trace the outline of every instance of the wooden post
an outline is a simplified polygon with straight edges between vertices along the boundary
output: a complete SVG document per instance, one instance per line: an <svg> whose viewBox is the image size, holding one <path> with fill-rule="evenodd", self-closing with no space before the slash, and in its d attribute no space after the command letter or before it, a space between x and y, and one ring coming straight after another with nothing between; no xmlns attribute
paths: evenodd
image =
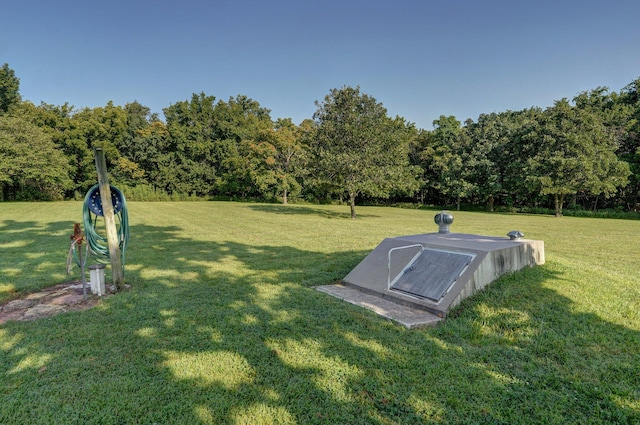
<svg viewBox="0 0 640 425"><path fill-rule="evenodd" d="M115 220L114 208L112 203L111 192L109 183L105 158L102 148L95 148L95 160L98 177L98 181L103 211L103 215L106 229L107 239L114 287L118 290L124 288L124 273L122 265L122 260Z"/></svg>

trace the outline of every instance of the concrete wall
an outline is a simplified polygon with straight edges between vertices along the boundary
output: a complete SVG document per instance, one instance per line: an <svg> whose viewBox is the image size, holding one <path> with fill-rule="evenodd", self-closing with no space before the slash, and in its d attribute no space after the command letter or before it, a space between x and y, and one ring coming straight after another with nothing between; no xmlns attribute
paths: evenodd
<svg viewBox="0 0 640 425"><path fill-rule="evenodd" d="M467 280L449 304L448 309L455 307L464 299L472 295L503 275L521 270L526 267L532 267L540 264L544 264L545 260L544 251L544 242L537 240L525 240L506 248L489 251L486 255L471 272L468 276L463 276Z"/></svg>

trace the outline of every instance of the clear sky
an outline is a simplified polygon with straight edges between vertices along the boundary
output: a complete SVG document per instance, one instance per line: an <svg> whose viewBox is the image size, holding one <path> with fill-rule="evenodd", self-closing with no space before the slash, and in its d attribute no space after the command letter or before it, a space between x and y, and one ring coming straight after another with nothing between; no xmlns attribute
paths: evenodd
<svg viewBox="0 0 640 425"><path fill-rule="evenodd" d="M391 116L399 115L421 128L432 129L432 121L442 115L454 115L461 121L487 113L553 105L553 101L604 85L616 92L640 76L640 0L221 0L59 0L0 0L0 64L7 62L20 80L20 91L24 100L60 105L67 102L77 108L104 106L110 100L119 106L136 100L162 116L162 109L201 91L223 101L241 93L270 109L272 119L290 117L296 124L316 112L315 100L322 101L332 88L357 86L383 104Z"/></svg>

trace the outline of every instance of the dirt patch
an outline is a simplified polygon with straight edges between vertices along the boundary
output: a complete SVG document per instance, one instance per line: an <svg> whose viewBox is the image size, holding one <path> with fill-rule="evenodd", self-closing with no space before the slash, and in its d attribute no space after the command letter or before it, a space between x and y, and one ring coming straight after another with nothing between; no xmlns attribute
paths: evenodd
<svg viewBox="0 0 640 425"><path fill-rule="evenodd" d="M79 282L70 282L50 287L39 292L30 294L18 299L11 300L0 306L0 325L12 320L21 321L30 321L48 317L68 311L77 310L84 310L95 306L101 300L97 296L93 295L87 286L87 299L85 300L81 283Z"/></svg>

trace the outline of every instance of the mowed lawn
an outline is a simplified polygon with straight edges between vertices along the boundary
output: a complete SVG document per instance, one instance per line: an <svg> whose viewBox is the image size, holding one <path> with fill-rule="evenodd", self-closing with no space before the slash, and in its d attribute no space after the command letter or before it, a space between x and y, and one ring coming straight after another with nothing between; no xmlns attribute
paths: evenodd
<svg viewBox="0 0 640 425"><path fill-rule="evenodd" d="M545 240L547 264L502 278L458 307L438 327L409 330L312 288L341 279L384 238L437 231L433 218L436 211L357 206L358 219L350 220L348 206L281 205L215 202L164 203L129 203L131 242L127 251L125 279L132 289L106 298L91 310L67 313L34 322L8 322L0 326L0 424L423 424L640 424L640 221L458 212L451 231L499 236L518 229L528 238ZM79 278L78 267L67 277L64 267L74 222L81 222L82 206L79 202L53 203L0 203L0 303L47 286Z"/></svg>

